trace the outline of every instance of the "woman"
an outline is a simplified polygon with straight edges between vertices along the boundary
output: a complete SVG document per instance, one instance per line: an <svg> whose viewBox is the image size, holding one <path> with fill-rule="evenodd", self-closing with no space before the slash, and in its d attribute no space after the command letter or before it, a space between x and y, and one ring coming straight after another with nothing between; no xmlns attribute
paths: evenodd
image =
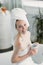
<svg viewBox="0 0 43 65"><path fill-rule="evenodd" d="M19 65L25 65L23 64L28 65L29 64L29 60L28 60L30 56L35 55L37 53L37 49L31 49L31 43L30 36L30 32L28 31L29 23L26 17L26 13L23 9L17 8L15 8L14 11L14 17L16 22L15 23L16 30L18 31L18 32L15 38L14 43L14 50L11 60L11 62L16 64Z"/></svg>

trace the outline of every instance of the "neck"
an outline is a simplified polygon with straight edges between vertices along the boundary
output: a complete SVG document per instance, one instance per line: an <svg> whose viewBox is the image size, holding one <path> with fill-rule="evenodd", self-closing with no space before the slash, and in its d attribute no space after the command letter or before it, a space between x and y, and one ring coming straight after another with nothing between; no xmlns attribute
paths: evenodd
<svg viewBox="0 0 43 65"><path fill-rule="evenodd" d="M26 35L27 31L24 33L20 33L22 32L17 33L21 36L24 35Z"/></svg>

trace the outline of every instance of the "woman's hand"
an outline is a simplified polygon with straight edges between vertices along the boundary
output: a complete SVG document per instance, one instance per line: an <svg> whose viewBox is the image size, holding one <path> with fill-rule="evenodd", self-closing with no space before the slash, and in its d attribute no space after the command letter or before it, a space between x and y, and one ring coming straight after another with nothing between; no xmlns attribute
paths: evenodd
<svg viewBox="0 0 43 65"><path fill-rule="evenodd" d="M29 56L31 56L37 54L38 50L36 49L31 49L31 47L27 54Z"/></svg>

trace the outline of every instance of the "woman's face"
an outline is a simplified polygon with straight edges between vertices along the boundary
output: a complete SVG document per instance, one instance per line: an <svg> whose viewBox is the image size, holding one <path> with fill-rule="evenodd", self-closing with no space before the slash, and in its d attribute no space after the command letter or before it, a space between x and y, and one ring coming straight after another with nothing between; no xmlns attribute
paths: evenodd
<svg viewBox="0 0 43 65"><path fill-rule="evenodd" d="M22 20L18 20L16 23L18 32L23 33L25 33L27 31L28 27L26 23L27 22L25 22Z"/></svg>

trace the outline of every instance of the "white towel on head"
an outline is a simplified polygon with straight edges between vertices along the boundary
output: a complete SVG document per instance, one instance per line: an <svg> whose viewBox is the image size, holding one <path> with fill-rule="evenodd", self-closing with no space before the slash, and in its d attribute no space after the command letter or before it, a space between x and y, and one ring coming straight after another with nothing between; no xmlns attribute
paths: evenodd
<svg viewBox="0 0 43 65"><path fill-rule="evenodd" d="M26 11L20 8L15 8L12 10L12 14L13 20L14 18L16 22L17 18L19 20L24 20L29 28L29 23L27 19L26 14L27 14Z"/></svg>
<svg viewBox="0 0 43 65"><path fill-rule="evenodd" d="M24 15L28 14L26 12L26 11L20 8L14 8L12 11L14 15L18 15L22 13Z"/></svg>

